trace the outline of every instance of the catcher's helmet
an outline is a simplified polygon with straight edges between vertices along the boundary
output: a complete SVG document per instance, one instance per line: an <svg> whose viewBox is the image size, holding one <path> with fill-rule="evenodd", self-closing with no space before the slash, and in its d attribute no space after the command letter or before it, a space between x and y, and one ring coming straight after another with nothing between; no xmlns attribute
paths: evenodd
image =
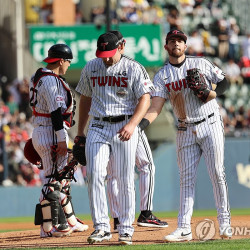
<svg viewBox="0 0 250 250"><path fill-rule="evenodd" d="M35 149L32 142L32 141L31 137L26 143L24 149L24 156L25 156L27 160L33 164L37 165L41 164L41 159L39 155Z"/></svg>
<svg viewBox="0 0 250 250"><path fill-rule="evenodd" d="M48 51L48 57L43 60L44 62L51 63L55 62L61 59L69 59L69 60L73 59L73 55L71 50L70 47L65 44L56 44L52 46L51 46L49 50Z"/></svg>

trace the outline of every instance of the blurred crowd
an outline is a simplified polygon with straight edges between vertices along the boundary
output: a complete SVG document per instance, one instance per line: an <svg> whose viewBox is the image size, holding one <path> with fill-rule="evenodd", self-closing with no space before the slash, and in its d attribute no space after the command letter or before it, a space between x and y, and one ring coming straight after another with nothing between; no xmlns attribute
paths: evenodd
<svg viewBox="0 0 250 250"><path fill-rule="evenodd" d="M250 137L250 31L243 30L237 22L237 18L230 13L230 6L225 5L226 1L220 0L182 0L176 1L154 0L120 0L120 6L112 10L111 15L112 24L115 24L119 22L140 24L141 23L153 23L162 25L164 34L173 29L182 29L188 36L188 47L187 54L192 55L206 56L224 71L231 85L229 90L223 96L218 99L224 123L226 136L241 137ZM23 151L25 143L30 137L33 129L30 122L31 112L29 105L29 81L26 77L21 81L16 80L9 83L5 76L0 76L0 140L1 144L0 149L0 185L8 186L12 185L33 186L37 186L41 185L40 172L38 168L27 161L24 156ZM90 20L98 26L105 24L105 8L98 6L92 8L90 16ZM53 23L53 15L51 15L51 5L47 5L40 8L43 23ZM86 173L85 167L78 167L76 174L77 184L83 185ZM78 3L76 10L76 23L81 23L86 22ZM4 171L4 165L8 165L8 173L6 178Z"/></svg>

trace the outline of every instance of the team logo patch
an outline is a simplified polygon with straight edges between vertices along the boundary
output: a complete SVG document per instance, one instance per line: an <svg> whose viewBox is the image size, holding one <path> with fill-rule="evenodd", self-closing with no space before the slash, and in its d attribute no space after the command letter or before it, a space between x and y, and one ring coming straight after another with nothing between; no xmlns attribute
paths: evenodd
<svg viewBox="0 0 250 250"><path fill-rule="evenodd" d="M118 72L119 77L120 75L125 76L127 75L127 72L125 71L121 72Z"/></svg>
<svg viewBox="0 0 250 250"><path fill-rule="evenodd" d="M125 88L122 88L118 89L116 93L117 95L117 96L121 97L125 97L128 93L126 89Z"/></svg>
<svg viewBox="0 0 250 250"><path fill-rule="evenodd" d="M57 95L56 98L56 102L61 103L63 102L64 104L65 101L63 96Z"/></svg>
<svg viewBox="0 0 250 250"><path fill-rule="evenodd" d="M92 127L97 127L95 128L103 129L104 126L99 124L92 124Z"/></svg>

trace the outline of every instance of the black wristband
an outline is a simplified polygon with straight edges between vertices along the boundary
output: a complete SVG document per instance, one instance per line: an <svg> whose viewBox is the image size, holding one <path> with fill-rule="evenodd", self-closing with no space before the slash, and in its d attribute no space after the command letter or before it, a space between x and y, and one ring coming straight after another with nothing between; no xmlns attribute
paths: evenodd
<svg viewBox="0 0 250 250"><path fill-rule="evenodd" d="M51 113L51 117L53 126L55 131L57 131L63 129L63 119L61 111L61 107L58 108L58 109L52 112Z"/></svg>
<svg viewBox="0 0 250 250"><path fill-rule="evenodd" d="M143 118L139 124L139 127L143 130L150 125L150 123L148 119L144 118Z"/></svg>

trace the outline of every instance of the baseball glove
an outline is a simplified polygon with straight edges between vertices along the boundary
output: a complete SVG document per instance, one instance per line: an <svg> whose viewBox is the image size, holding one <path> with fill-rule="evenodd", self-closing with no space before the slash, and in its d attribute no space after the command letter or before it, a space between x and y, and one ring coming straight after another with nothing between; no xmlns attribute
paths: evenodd
<svg viewBox="0 0 250 250"><path fill-rule="evenodd" d="M205 103L210 92L210 90L201 71L197 68L195 68L187 70L187 74L186 78L187 84L189 87L200 100Z"/></svg>
<svg viewBox="0 0 250 250"><path fill-rule="evenodd" d="M86 164L85 146L86 142L86 137L84 136L76 136L74 140L74 145L72 150L74 159L78 161L81 165L85 166Z"/></svg>

